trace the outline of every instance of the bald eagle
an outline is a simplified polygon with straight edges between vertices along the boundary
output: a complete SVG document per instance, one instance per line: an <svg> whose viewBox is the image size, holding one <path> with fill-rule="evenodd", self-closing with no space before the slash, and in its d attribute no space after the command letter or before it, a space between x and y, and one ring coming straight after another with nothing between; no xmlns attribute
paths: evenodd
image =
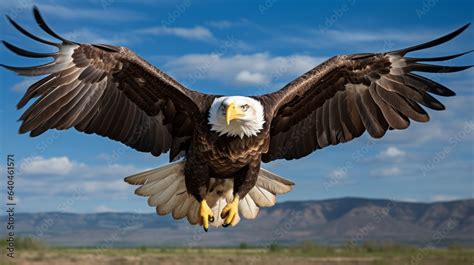
<svg viewBox="0 0 474 265"><path fill-rule="evenodd" d="M411 121L427 122L430 118L420 104L434 110L443 110L445 106L431 95L454 96L454 92L442 85L412 72L446 73L464 70L471 66L445 66L423 63L450 60L466 53L432 58L420 58L406 57L408 53L432 47L449 41L465 30L469 24L443 37L415 46L390 52L341 55L331 58L275 92L259 96L225 96L205 94L188 89L128 49L105 44L83 44L66 39L50 30L35 6L33 14L39 27L59 42L49 41L32 34L7 16L14 28L33 40L57 48L56 52L42 53L28 51L3 41L5 47L18 55L35 58L52 58L53 62L31 67L2 66L23 76L47 76L29 87L16 107L22 108L32 99L36 99L22 115L19 132L35 137L50 129L64 130L71 128L89 134L94 133L120 142L134 149L157 156L169 152L170 164L125 178L126 183L140 185L135 194L149 197L148 204L155 207L159 215L171 214L176 219L187 217L190 224L200 224L207 231L209 226L235 226L239 221L241 216L251 219L256 217L260 207L275 205L277 195L291 191L294 183L262 168L260 164L279 159L298 159L327 146L347 142L362 135L366 130L373 138L381 138L390 129L406 129Z"/></svg>

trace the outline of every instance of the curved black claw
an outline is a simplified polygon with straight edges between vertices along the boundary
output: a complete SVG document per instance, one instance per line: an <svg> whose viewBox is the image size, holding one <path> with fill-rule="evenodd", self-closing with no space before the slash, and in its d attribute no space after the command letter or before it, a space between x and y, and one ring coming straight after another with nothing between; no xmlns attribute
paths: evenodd
<svg viewBox="0 0 474 265"><path fill-rule="evenodd" d="M203 228L205 232L208 232L208 229L204 227Z"/></svg>
<svg viewBox="0 0 474 265"><path fill-rule="evenodd" d="M210 221L208 222L214 222L215 218L214 220L214 216L209 216L208 220Z"/></svg>
<svg viewBox="0 0 474 265"><path fill-rule="evenodd" d="M229 226L231 224L227 224L223 223L222 226L223 227L225 228Z"/></svg>

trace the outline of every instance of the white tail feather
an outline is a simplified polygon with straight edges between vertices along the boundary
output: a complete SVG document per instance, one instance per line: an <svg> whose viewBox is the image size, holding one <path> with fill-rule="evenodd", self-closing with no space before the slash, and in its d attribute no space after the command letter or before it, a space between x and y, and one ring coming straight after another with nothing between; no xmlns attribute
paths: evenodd
<svg viewBox="0 0 474 265"><path fill-rule="evenodd" d="M148 198L148 205L151 206L162 206L166 204L171 198L171 197L175 195L177 187L177 186L181 183L177 181L173 181L177 178L172 178L173 182L171 182L169 186L167 186L160 190L161 189L156 189L158 193L155 193ZM170 180L171 177L166 178Z"/></svg>
<svg viewBox="0 0 474 265"><path fill-rule="evenodd" d="M180 219L184 218L187 214L187 211L191 204L195 199L187 194L187 192L186 191L185 200L180 205L173 210L173 218L176 219Z"/></svg>
<svg viewBox="0 0 474 265"><path fill-rule="evenodd" d="M199 203L193 198L191 205L189 206L187 214L187 218L189 223L194 225L199 223L199 214L198 216L199 208Z"/></svg>
<svg viewBox="0 0 474 265"><path fill-rule="evenodd" d="M256 186L250 190L249 194L251 197L259 207L269 207L273 206L276 202L276 195L267 190L259 186Z"/></svg>
<svg viewBox="0 0 474 265"><path fill-rule="evenodd" d="M184 172L185 160L172 163L162 167L144 172L125 178L125 181L134 185L142 185L134 191L138 195L149 197L147 202L151 206L155 206L156 210L159 215L165 215L171 213L174 219L183 219L185 216L190 224L196 224L200 223L198 212L199 210L199 204L195 198L186 191ZM259 207L268 207L273 206L276 202L276 195L290 192L294 183L262 168L261 167L256 184L244 198L239 201L239 212L245 219L254 219L258 215ZM233 199L233 179L211 179L206 201L213 211L214 221L209 224L212 226L218 227L223 224L223 220L220 215L225 205ZM240 217L233 220L232 227L240 221Z"/></svg>
<svg viewBox="0 0 474 265"><path fill-rule="evenodd" d="M184 170L184 161L180 161L171 163L161 167L143 172L125 178L125 181L130 184L137 185L142 185L148 182L153 182L159 180L168 176L172 173Z"/></svg>
<svg viewBox="0 0 474 265"><path fill-rule="evenodd" d="M257 215L259 211L259 207L257 207L254 200L248 195L246 195L239 203L239 211L245 219L254 219Z"/></svg>
<svg viewBox="0 0 474 265"><path fill-rule="evenodd" d="M136 194L138 195L145 196L150 196L164 192L164 190L168 188L171 184L175 182L176 178L180 175L173 173L165 177L155 181L148 182L136 190Z"/></svg>
<svg viewBox="0 0 474 265"><path fill-rule="evenodd" d="M292 187L294 183L284 178L265 169L261 168L260 167L259 177L258 177L256 186L258 186L267 190L272 193L277 194L283 194L288 192L291 191Z"/></svg>

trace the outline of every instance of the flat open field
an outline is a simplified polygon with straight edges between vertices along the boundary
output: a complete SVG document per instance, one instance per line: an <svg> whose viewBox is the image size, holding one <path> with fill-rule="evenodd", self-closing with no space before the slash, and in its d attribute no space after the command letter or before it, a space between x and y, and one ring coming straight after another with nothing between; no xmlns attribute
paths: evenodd
<svg viewBox="0 0 474 265"><path fill-rule="evenodd" d="M117 248L101 250L90 248L46 248L42 250L17 250L14 263L4 255L0 258L0 264L29 264L60 265L83 264L146 265L150 264L169 265L210 265L214 264L225 265L231 264L248 265L272 264L277 265L303 265L307 264L344 265L377 265L398 265L404 264L411 265L474 265L474 249L432 249L406 248L386 250L354 249L319 247L310 249L300 248L201 248Z"/></svg>

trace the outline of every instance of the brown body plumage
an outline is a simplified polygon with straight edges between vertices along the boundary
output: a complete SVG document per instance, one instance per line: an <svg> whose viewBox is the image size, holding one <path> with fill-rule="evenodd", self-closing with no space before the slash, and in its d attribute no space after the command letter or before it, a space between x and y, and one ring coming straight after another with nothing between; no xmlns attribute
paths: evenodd
<svg viewBox="0 0 474 265"><path fill-rule="evenodd" d="M406 53L435 46L450 40L462 32L467 25L450 34L430 42L397 51L337 56L332 58L273 93L254 97L255 102L263 107L264 115L261 127L244 136L232 136L211 127L209 113L218 96L200 93L186 88L126 48L100 44L81 44L61 38L47 26L38 11L34 9L35 18L43 30L62 42L56 43L41 39L28 32L9 18L14 27L27 36L42 43L59 48L55 53L37 53L24 50L4 41L6 47L21 56L40 58L52 57L54 61L45 65L23 68L2 65L8 69L27 76L48 75L30 87L17 105L22 109L32 98L39 98L21 115L20 133L30 132L30 136L37 136L49 129L67 129L73 127L79 131L98 134L121 142L137 150L157 155L170 151L170 161L175 161L184 156L186 160L181 164L138 174L126 179L129 183L142 185L136 193L150 197L149 204L156 206L159 214L173 213L175 219L187 216L191 223L206 224L207 220L194 218L196 213L185 208L207 199L212 208L222 210L220 195L229 203L234 198L244 200L248 207L243 209L245 217L252 218L256 217L255 208L273 205L275 195L289 191L293 184L260 168L261 163L279 159L296 159L307 155L317 149L349 141L363 134L366 129L372 137L380 138L390 129L406 129L411 120L425 122L429 120L428 114L418 104L440 111L445 107L429 93L450 97L455 93L442 85L413 73L413 71L443 73L461 71L469 66L443 66L420 63L449 60L464 54L432 58L405 58ZM232 195L227 198L224 179L232 179ZM184 175L185 180L174 181L165 174ZM221 221L226 225L238 222L235 218L229 221L223 216ZM201 207L198 214L202 214L216 215ZM162 190L165 184L174 187L171 191ZM182 191L184 186L191 199Z"/></svg>
<svg viewBox="0 0 474 265"><path fill-rule="evenodd" d="M185 171L187 187L188 191L194 194L199 194L198 199L205 197L207 190L209 178L234 178L234 191L243 198L251 188L255 185L260 167L261 156L268 148L269 138L267 137L269 133L269 127L267 124L261 133L256 137L245 138L233 137L226 137L218 136L218 134L210 131L209 125L201 123L203 125L197 127L187 154L187 159ZM201 175L203 180L203 185L195 185L194 180L196 175ZM202 187L201 191L198 187Z"/></svg>

